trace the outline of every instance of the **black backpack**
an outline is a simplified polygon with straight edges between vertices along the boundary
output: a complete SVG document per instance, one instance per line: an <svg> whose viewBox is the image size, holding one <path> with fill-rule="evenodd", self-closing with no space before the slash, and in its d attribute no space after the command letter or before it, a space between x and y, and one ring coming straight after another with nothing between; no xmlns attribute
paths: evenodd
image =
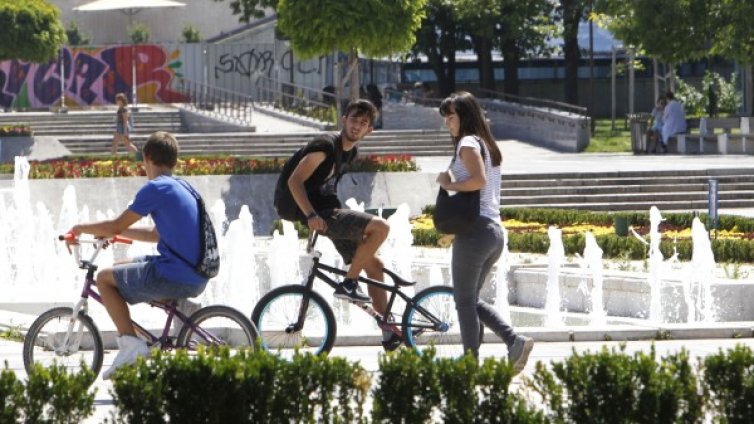
<svg viewBox="0 0 754 424"><path fill-rule="evenodd" d="M220 258L216 234L211 220L206 210L202 197L183 179L175 179L188 190L196 200L197 204L199 219L200 259L197 264L193 264L165 243L165 245L173 254L191 267L196 273L205 278L210 279L215 277L219 274Z"/></svg>
<svg viewBox="0 0 754 424"><path fill-rule="evenodd" d="M316 144L321 144L323 141L331 143L334 153L335 172L331 178L335 178L334 186L336 187L340 179L345 172L345 166L351 162L357 155L357 149L355 147L349 151L348 157L344 160L340 143L340 139L337 134L325 134L316 138L300 149L289 158L284 165L276 185L274 196L274 206L280 218L290 221L305 221L305 216L296 203L292 195L288 186L288 180L295 169L304 156L313 151L318 151L311 148Z"/></svg>

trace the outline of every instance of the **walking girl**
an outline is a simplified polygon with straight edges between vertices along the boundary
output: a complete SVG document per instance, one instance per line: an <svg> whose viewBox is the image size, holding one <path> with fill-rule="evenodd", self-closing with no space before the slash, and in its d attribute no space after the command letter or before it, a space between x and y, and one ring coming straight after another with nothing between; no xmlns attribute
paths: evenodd
<svg viewBox="0 0 754 424"><path fill-rule="evenodd" d="M111 154L116 155L117 153L118 145L123 144L131 152L135 152L139 149L130 141L131 126L130 113L128 110L128 100L124 93L118 93L115 98L118 108L116 118L116 131L113 137L111 147Z"/></svg>
<svg viewBox="0 0 754 424"><path fill-rule="evenodd" d="M501 255L503 247L503 235L500 218L500 195L502 155L492 135L479 103L471 93L457 92L442 101L439 110L450 133L455 150L455 155L448 170L439 174L436 181L445 190L459 192L480 190L480 216L469 230L455 235L452 252L451 265L454 295L464 349L477 357L480 343L480 322L502 338L508 347L508 357L516 374L523 369L533 346L533 339L515 333L511 325L505 322L492 306L479 298L480 291L493 266Z"/></svg>

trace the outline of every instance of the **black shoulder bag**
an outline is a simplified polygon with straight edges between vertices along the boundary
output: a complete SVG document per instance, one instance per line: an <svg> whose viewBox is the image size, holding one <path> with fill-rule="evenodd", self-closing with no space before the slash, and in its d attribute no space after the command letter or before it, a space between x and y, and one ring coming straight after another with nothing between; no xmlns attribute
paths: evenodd
<svg viewBox="0 0 754 424"><path fill-rule="evenodd" d="M435 227L440 233L447 234L460 234L469 231L480 215L480 210L481 190L469 191L460 191L451 196L444 188L440 187L436 200L433 216L433 222ZM485 156L485 149L482 141L478 139L480 146L480 150L483 160ZM457 155L453 157L453 161L457 160Z"/></svg>

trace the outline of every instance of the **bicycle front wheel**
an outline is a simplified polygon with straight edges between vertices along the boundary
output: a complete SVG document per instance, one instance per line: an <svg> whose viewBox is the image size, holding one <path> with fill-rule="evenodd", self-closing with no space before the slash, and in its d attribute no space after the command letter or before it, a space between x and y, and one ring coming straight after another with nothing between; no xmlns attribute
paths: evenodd
<svg viewBox="0 0 754 424"><path fill-rule="evenodd" d="M182 347L191 350L195 350L197 346L227 346L231 349L250 348L255 349L258 333L252 322L236 309L227 306L215 305L202 308L191 315L189 319L193 326L185 322L176 341L178 347Z"/></svg>
<svg viewBox="0 0 754 424"><path fill-rule="evenodd" d="M323 352L328 352L332 349L336 335L336 323L332 310L329 305L320 295L301 285L289 285L276 288L262 297L255 307L252 316L252 320L259 330L262 338L263 346L270 351L277 352L284 357L292 357L296 349L303 353L308 352L319 354Z"/></svg>
<svg viewBox="0 0 754 424"><path fill-rule="evenodd" d="M460 330L452 288L447 286L433 286L419 292L406 307L402 325L406 346L421 352L429 346L434 345L438 357L458 357L463 355L463 347L461 343Z"/></svg>
<svg viewBox="0 0 754 424"><path fill-rule="evenodd" d="M79 372L82 368L82 364L94 372L95 376L99 374L102 366L104 352L102 339L99 331L91 318L82 312L72 319L73 311L71 307L58 307L47 311L38 317L30 327L24 339L23 354L24 365L28 374L37 363L47 368L54 364L61 365L73 373Z"/></svg>

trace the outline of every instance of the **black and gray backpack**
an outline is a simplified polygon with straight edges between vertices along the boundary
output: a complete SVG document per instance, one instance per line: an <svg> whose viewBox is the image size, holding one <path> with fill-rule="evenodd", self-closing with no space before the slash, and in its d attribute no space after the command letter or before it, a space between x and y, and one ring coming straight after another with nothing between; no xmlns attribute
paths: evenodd
<svg viewBox="0 0 754 424"><path fill-rule="evenodd" d="M173 249L166 245L169 250L193 269L198 274L205 278L210 279L215 277L219 274L220 258L216 234L211 220L206 210L202 197L183 179L175 179L188 190L197 201L197 205L199 218L200 238L200 259L197 264L193 264Z"/></svg>

